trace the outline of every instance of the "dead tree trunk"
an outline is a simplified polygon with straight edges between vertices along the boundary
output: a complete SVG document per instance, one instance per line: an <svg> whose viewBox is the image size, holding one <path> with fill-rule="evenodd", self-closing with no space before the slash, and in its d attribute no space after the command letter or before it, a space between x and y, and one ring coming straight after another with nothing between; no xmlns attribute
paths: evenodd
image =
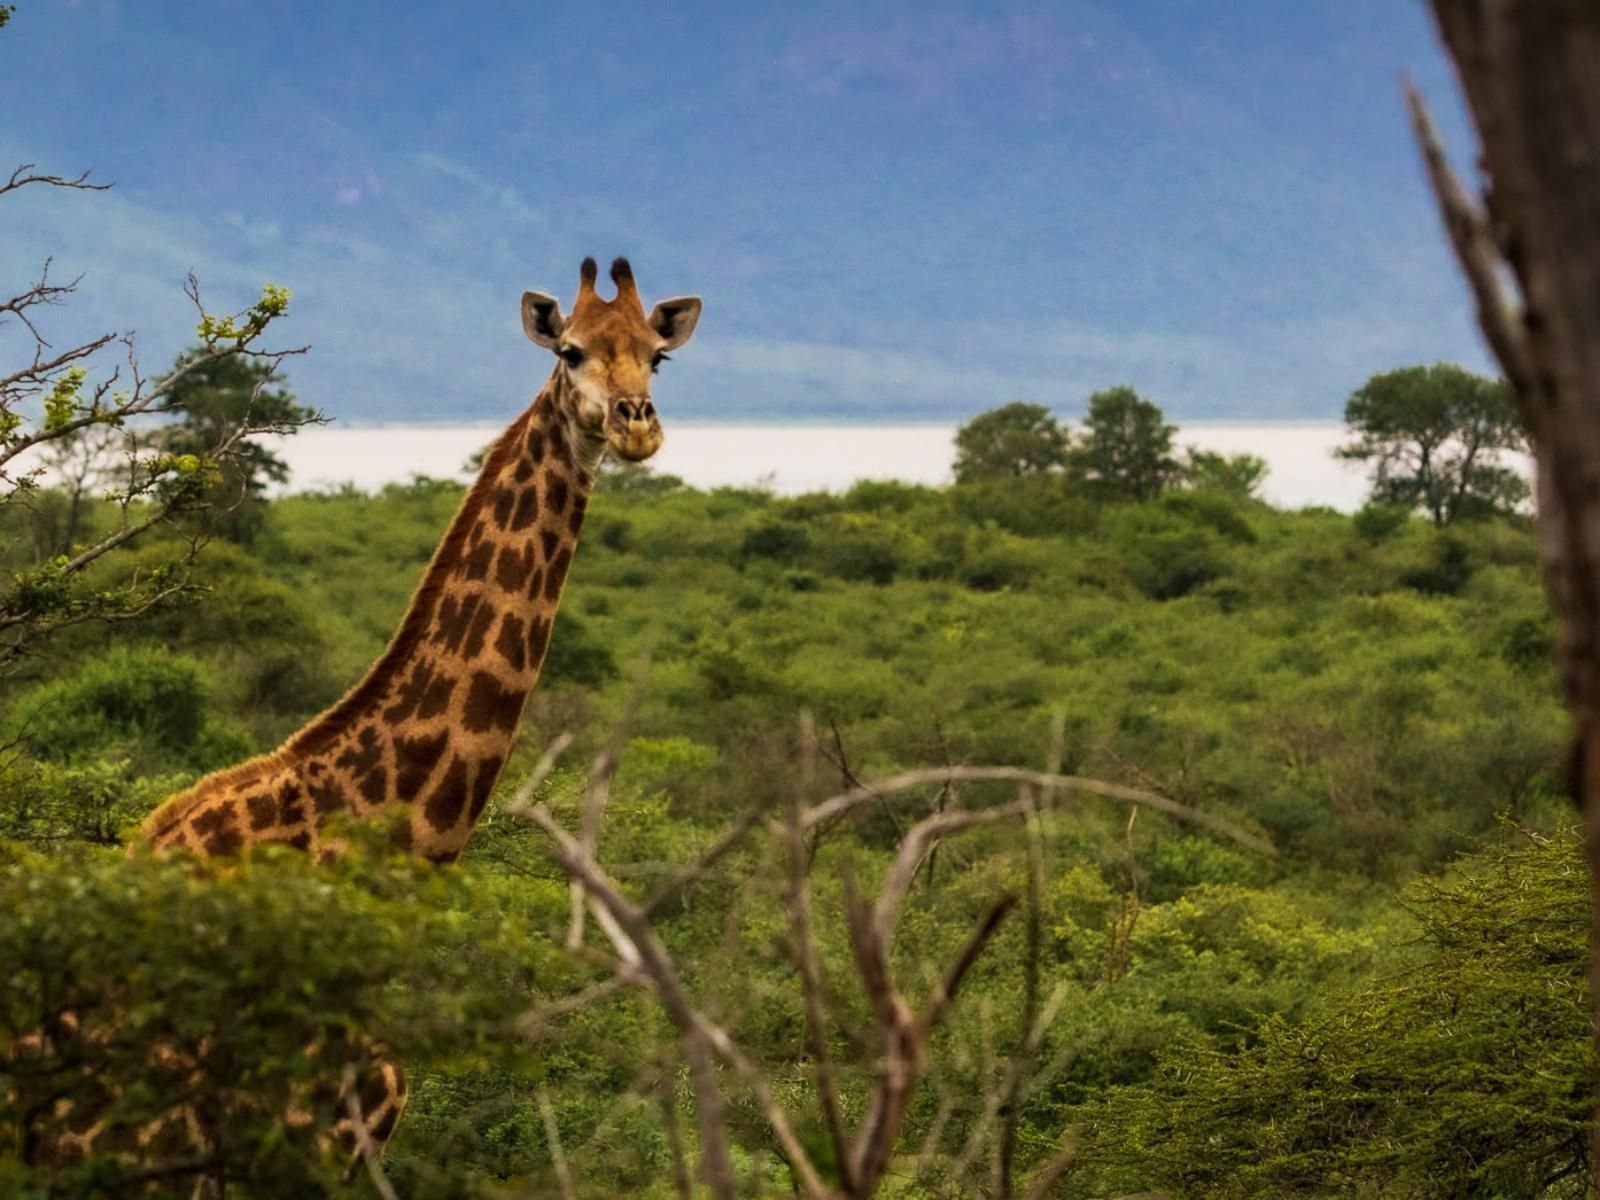
<svg viewBox="0 0 1600 1200"><path fill-rule="evenodd" d="M1590 0L1431 0L1438 28L1457 70L1481 143L1482 196L1470 196L1451 171L1418 95L1408 96L1419 141L1452 244L1476 298L1480 326L1515 390L1533 442L1540 549L1559 625L1558 664L1574 721L1573 794L1583 814L1588 859L1595 889L1591 936L1591 990L1600 1017L1600 617L1600 5Z"/></svg>

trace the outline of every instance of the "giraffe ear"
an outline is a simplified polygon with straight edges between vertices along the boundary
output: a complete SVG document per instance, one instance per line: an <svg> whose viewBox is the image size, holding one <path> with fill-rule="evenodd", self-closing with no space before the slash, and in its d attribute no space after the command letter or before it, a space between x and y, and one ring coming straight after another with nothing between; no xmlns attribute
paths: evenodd
<svg viewBox="0 0 1600 1200"><path fill-rule="evenodd" d="M665 341L664 350L675 349L688 341L696 326L702 309L702 300L698 297L678 297L659 302L653 309L648 319L651 326Z"/></svg>
<svg viewBox="0 0 1600 1200"><path fill-rule="evenodd" d="M545 348L554 349L565 323L559 303L555 298L539 292L529 291L523 294L521 301L521 314L524 331L529 340Z"/></svg>

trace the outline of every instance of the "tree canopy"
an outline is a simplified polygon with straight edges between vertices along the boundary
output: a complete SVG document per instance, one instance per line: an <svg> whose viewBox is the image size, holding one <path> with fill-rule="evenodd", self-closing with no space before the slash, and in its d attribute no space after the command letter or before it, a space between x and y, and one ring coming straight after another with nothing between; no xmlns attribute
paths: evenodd
<svg viewBox="0 0 1600 1200"><path fill-rule="evenodd" d="M956 436L955 478L958 483L972 483L983 479L1032 476L1061 470L1067 465L1070 442L1069 435L1048 407L1037 404L1013 402L979 415L961 427Z"/></svg>
<svg viewBox="0 0 1600 1200"><path fill-rule="evenodd" d="M1095 392L1089 398L1082 437L1072 454L1074 465L1083 472L1090 487L1105 499L1150 500L1179 477L1180 467L1172 452L1176 427L1166 422L1163 410L1126 385Z"/></svg>
<svg viewBox="0 0 1600 1200"><path fill-rule="evenodd" d="M1199 490L1218 491L1240 498L1252 498L1256 496L1268 473L1268 465L1262 457L1249 453L1227 454L1190 447L1185 452L1182 464L1182 476L1187 485Z"/></svg>
<svg viewBox="0 0 1600 1200"><path fill-rule="evenodd" d="M1374 501L1425 510L1437 525L1490 513L1511 511L1528 498L1529 489L1522 477L1501 461L1502 452L1526 452L1527 438L1506 382L1476 375L1454 364L1440 363L1430 366L1411 366L1375 375L1348 397L1344 418L1353 438L1335 451L1340 458L1370 464Z"/></svg>

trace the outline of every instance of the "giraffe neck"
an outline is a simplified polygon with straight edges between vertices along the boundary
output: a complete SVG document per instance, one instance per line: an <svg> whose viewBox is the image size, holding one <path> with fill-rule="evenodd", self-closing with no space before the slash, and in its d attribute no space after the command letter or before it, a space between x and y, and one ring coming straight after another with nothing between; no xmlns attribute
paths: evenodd
<svg viewBox="0 0 1600 1200"><path fill-rule="evenodd" d="M538 678L576 544L603 443L575 428L564 374L557 370L533 404L496 442L429 566L392 644L349 698L289 743L308 758L307 785L315 808L326 788L356 794L369 805L410 805L409 845L432 858L452 858L464 847L513 746L525 704ZM318 751L323 751L330 780L317 779Z"/></svg>
<svg viewBox="0 0 1600 1200"><path fill-rule="evenodd" d="M229 853L250 842L285 842L315 851L323 845L322 829L335 814L394 809L393 835L405 846L434 860L453 860L464 846L513 747L524 707L539 675L604 442L576 426L566 378L558 368L534 402L496 442L427 568L393 641L357 686L270 754L207 777L151 814L143 833L158 846L182 845L204 854Z"/></svg>

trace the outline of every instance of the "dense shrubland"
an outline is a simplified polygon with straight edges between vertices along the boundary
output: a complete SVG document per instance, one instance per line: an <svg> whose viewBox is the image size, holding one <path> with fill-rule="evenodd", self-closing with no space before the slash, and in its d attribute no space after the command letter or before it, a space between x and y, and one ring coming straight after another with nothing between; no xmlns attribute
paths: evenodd
<svg viewBox="0 0 1600 1200"><path fill-rule="evenodd" d="M610 479L596 499L508 793L558 733L577 739L538 795L575 829L588 764L635 698L598 853L631 895L645 896L761 801L781 808L799 779L798 713L813 713L822 754L811 798L911 766L996 763L1055 769L1159 792L1272 840L1275 858L1142 809L1087 798L1059 804L1039 828L1037 901L1000 925L932 1043L934 1070L915 1100L887 1195L996 1194L1006 1142L1020 1196L1049 1164L1055 1195L1564 1195L1587 1179L1583 875L1566 822L1565 719L1549 664L1551 632L1529 528L1517 517L1435 524L1394 507L1284 513L1222 489L1186 486L1137 504L1082 490L1067 470L934 489L882 483L783 500L758 490L694 491L635 474ZM610 972L565 951L568 886L543 834L494 807L461 865L425 875L366 854L327 874L272 857L239 873L194 878L175 864L121 858L117 832L194 774L277 740L342 689L382 647L461 491L425 478L371 497L344 491L271 501L248 546L214 545L200 561L205 593L117 632L67 628L7 686L2 830L6 838L5 1035L37 1028L56 971L82 991L153 985L152 1028L231 1028L263 1095L289 1085L294 1035L362 1027L407 1050L415 1093L385 1165L402 1196L557 1187L556 1143L581 1195L674 1195L674 1136L695 1154L692 1095L669 1026L649 996L623 989L570 1012L561 1003ZM785 946L781 841L761 827L655 919L691 993L763 1069L819 1171L830 1169L829 1137L815 1111L799 989ZM844 923L843 869L871 891L905 827L951 797L933 786L858 811L814 846L814 922L845 1114L857 1120L876 1057ZM1030 839L1000 824L945 843L924 867L902 913L895 968L919 995L1001 893L1030 894ZM734 1167L752 1191L788 1195L793 1178L754 1097L728 1080ZM263 1123L235 1147L237 1174L317 1186L319 1166L290 1154ZM1042 1025L1014 1094L1004 1084L1027 1035L1023 998L1031 969ZM1014 799L1011 786L965 784L959 799L972 807ZM289 978L296 986L254 1003L254 981ZM15 1189L42 1185L12 1153Z"/></svg>

